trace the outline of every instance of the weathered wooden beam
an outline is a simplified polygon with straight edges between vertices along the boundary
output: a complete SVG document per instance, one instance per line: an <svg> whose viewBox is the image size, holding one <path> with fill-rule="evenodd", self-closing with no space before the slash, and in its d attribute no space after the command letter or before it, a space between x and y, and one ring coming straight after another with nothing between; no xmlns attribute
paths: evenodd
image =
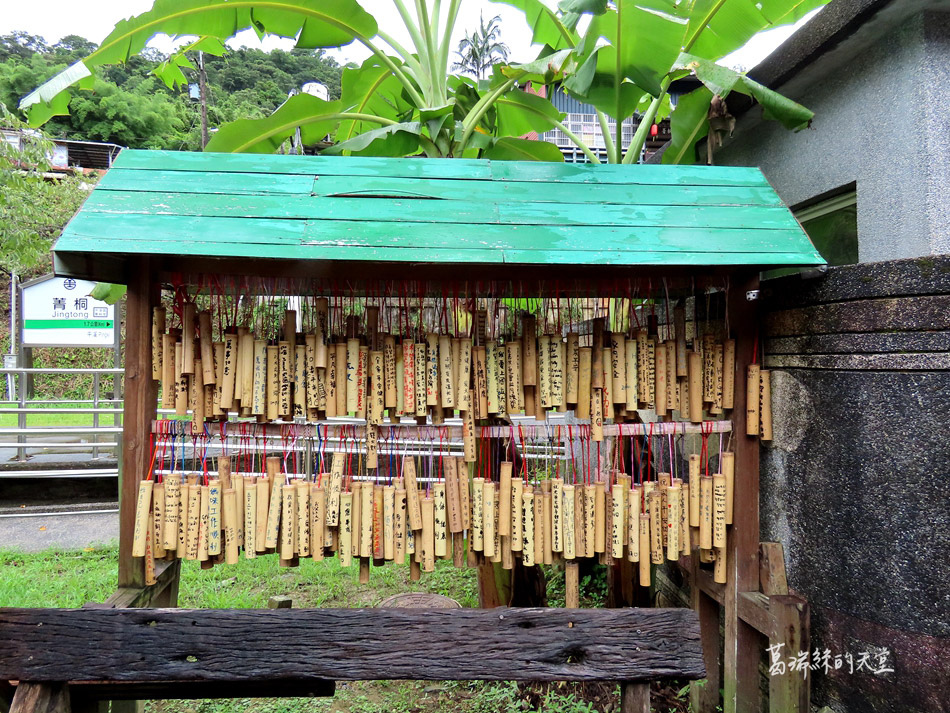
<svg viewBox="0 0 950 713"><path fill-rule="evenodd" d="M770 597L758 592L744 592L740 594L739 605L739 618L754 628L765 637L771 638L775 629L775 623L770 608Z"/></svg>
<svg viewBox="0 0 950 713"><path fill-rule="evenodd" d="M98 608L144 608L158 606L173 605L177 603L177 588L180 575L180 559L170 561L157 561L155 568L156 584L139 587L120 587ZM175 592L175 601L168 602L168 593L173 588Z"/></svg>
<svg viewBox="0 0 950 713"><path fill-rule="evenodd" d="M65 683L21 681L16 689L10 709L10 713L70 713L70 700L68 687Z"/></svg>
<svg viewBox="0 0 950 713"><path fill-rule="evenodd" d="M779 655L785 660L802 652L808 653L810 649L810 615L807 601L799 597L790 595L775 595L769 598L769 606L775 629L770 639L770 644L783 644ZM771 713L807 713L810 709L810 686L811 676L807 672L787 670L782 674L769 676L769 708Z"/></svg>
<svg viewBox="0 0 950 713"><path fill-rule="evenodd" d="M784 560L784 549L782 543L776 542L761 542L759 546L759 556L760 584L762 592L767 595L785 595L789 593Z"/></svg>
<svg viewBox="0 0 950 713"><path fill-rule="evenodd" d="M665 677L696 679L705 676L696 613L686 609L553 610L500 608L491 610L322 609L236 610L141 610L0 609L0 640L9 643L0 649L0 678L72 681L247 681L268 679L277 685L286 681L408 679L435 680L610 680L643 681Z"/></svg>

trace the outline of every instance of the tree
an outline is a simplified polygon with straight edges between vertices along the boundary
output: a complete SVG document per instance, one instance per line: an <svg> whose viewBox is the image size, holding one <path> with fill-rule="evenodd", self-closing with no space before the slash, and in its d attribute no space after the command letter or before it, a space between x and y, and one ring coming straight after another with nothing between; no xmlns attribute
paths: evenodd
<svg viewBox="0 0 950 713"><path fill-rule="evenodd" d="M480 15L479 28L460 40L457 52L460 61L453 65L453 69L460 70L477 78L482 79L486 70L490 69L494 64L507 62L509 54L509 48L500 39L501 30L500 25L501 17L496 15L486 24L482 15Z"/></svg>
<svg viewBox="0 0 950 713"><path fill-rule="evenodd" d="M0 127L18 132L19 142L0 141L0 241L0 266L6 272L22 276L37 272L48 265L51 245L69 219L78 208L86 194L78 177L68 174L52 180L43 177L49 166L48 156L53 144L38 132L29 129L0 104Z"/></svg>

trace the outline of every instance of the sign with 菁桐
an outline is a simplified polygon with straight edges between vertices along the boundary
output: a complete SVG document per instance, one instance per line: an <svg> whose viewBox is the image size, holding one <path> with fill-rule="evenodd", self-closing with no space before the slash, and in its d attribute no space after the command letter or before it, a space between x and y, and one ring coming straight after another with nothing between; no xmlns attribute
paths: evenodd
<svg viewBox="0 0 950 713"><path fill-rule="evenodd" d="M115 307L89 296L96 283L89 281L51 276L46 276L22 284L22 328L21 337L23 346L113 346L115 339Z"/></svg>

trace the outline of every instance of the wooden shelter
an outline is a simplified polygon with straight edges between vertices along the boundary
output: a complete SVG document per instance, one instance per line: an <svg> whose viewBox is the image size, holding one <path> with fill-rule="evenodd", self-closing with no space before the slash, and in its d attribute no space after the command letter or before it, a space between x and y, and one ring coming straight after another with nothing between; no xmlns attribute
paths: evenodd
<svg viewBox="0 0 950 713"><path fill-rule="evenodd" d="M163 285L187 284L198 275L267 276L355 286L374 281L415 279L433 285L466 282L472 290L491 283L517 283L520 294L550 295L569 286L579 294L595 294L607 284L614 295L636 281L666 279L670 290L728 286L725 297L734 334L738 375L754 359L758 276L764 268L818 265L824 262L758 169L696 166L602 166L486 161L188 153L126 150L94 190L54 247L55 272L59 275L127 284L126 369L120 536L119 591L108 603L115 607L175 606L179 573L177 562L156 569L157 584L146 586L143 561L131 557L135 502L140 478L149 468L149 441L156 412L157 388L150 371L151 314ZM726 712L758 710L760 635L800 647L782 632L798 633L806 604L761 588L758 513L758 441L745 435L745 412L740 405L731 416L736 435L736 509L744 514L728 539L729 583L717 586L688 556L682 560L700 622L706 673L715 681L723 670ZM617 660L584 673L564 665L531 670L530 678L618 678L643 681L656 676L647 663L628 658L629 669ZM47 615L0 612L0 639L22 634L28 644L32 624L42 620L67 628L72 618L94 626L99 612L51 612ZM649 611L627 610L628 615L584 613L602 635L608 626L629 633ZM107 625L117 629L157 621L171 630L180 624L172 614L114 613ZM11 654L0 653L0 676L36 681L38 669L15 659L25 649L14 646ZM773 691L772 705L807 706L807 690L788 676L786 689ZM61 666L45 669L41 680L112 679L107 669L89 664L79 676L65 676ZM405 674L410 677L467 678L448 664ZM172 676L152 650L147 678L124 675L126 683ZM691 624L674 616L675 640L688 658ZM716 710L719 686L712 684L695 694L702 710ZM489 620L480 612L459 623L459 636L472 635ZM261 675L307 681L314 673L263 667ZM196 683L214 677L195 662L191 694L218 695ZM319 670L323 677L359 678L332 663ZM662 670L696 678L696 667L682 662ZM250 625L253 613L226 612L226 620ZM719 606L724 609L725 641L720 669ZM506 677L512 669L475 672L480 679ZM745 404L745 379L736 378L736 404ZM544 621L555 628L565 620L555 617ZM439 611L440 619L460 615Z"/></svg>

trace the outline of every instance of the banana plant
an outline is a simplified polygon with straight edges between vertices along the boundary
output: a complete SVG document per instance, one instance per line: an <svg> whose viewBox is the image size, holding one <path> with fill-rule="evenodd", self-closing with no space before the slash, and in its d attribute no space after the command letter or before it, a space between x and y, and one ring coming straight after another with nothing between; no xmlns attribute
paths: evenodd
<svg viewBox="0 0 950 713"><path fill-rule="evenodd" d="M362 66L343 70L341 99L328 101L306 94L293 95L268 118L232 122L219 128L206 148L211 151L273 152L299 129L303 143L312 143L329 135L333 141L331 153L399 156L423 153L429 156L478 156L562 161L560 152L553 145L517 138L529 131L546 131L560 126L564 117L549 101L523 92L515 85L530 77L547 81L563 74L572 58L566 55L496 73L480 83L449 73L451 39L462 0L414 0L391 0L411 41L404 46L353 0L155 0L153 7L141 15L119 22L97 51L58 74L21 101L32 125L40 125L54 115L67 113L68 87L88 84L97 66L120 62L141 51L155 33L199 37L190 49L215 48L244 29L253 28L261 37L267 34L295 38L297 48L335 48L358 42L372 53ZM180 82L189 60L180 51L157 71L166 83Z"/></svg>
<svg viewBox="0 0 950 713"><path fill-rule="evenodd" d="M680 98L671 117L672 142L662 159L667 163L691 163L695 158L695 145L709 130L708 113L714 97L725 99L731 91L747 94L763 105L765 117L776 119L794 131L808 126L813 115L808 109L715 62L739 48L760 31L795 22L828 0L561 0L556 11L539 0L496 0L520 9L532 29L534 41L545 45L542 54L554 55L566 49L571 54L563 64L565 74L561 87L575 98L595 106L608 158L611 163L631 163L638 160L651 126L670 114L669 88L674 81L693 75L704 85ZM637 112L642 119L625 153L621 145L621 123ZM616 135L609 135L607 116L615 120ZM589 20L583 32L578 29L582 18Z"/></svg>

